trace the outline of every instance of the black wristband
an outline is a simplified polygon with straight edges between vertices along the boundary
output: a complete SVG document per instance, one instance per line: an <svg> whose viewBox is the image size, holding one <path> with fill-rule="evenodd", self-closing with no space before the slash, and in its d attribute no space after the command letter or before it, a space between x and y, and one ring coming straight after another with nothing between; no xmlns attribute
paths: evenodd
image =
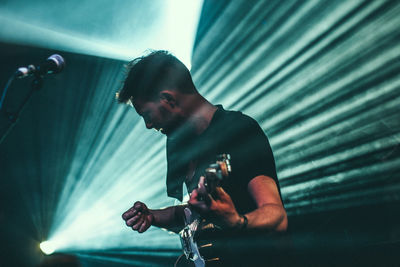
<svg viewBox="0 0 400 267"><path fill-rule="evenodd" d="M248 219L245 215L241 215L242 218L243 216L243 223L241 227L241 230L246 229L248 224Z"/></svg>

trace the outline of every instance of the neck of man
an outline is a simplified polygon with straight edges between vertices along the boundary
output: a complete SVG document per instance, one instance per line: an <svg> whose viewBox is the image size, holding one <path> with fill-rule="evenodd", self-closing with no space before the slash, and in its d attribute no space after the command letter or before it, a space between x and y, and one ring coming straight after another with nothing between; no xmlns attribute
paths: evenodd
<svg viewBox="0 0 400 267"><path fill-rule="evenodd" d="M217 109L217 107L212 104L199 94L191 95L186 103L185 111L187 119L187 122L194 131L195 135L199 135L205 131L208 127Z"/></svg>

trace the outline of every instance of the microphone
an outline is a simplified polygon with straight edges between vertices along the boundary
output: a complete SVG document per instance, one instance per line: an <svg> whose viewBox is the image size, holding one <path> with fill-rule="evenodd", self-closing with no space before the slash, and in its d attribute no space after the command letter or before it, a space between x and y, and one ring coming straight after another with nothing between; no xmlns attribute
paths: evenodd
<svg viewBox="0 0 400 267"><path fill-rule="evenodd" d="M37 66L31 65L26 66L28 67L21 67L16 71L15 76L18 78L22 78L26 77L30 75L42 76L53 73L55 74L61 72L65 66L65 62L63 57L57 54L54 54L49 57L46 61L41 64Z"/></svg>

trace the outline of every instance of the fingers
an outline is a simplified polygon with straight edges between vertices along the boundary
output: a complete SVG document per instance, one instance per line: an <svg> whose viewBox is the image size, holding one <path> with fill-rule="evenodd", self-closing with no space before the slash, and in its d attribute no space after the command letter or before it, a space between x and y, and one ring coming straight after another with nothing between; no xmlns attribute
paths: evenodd
<svg viewBox="0 0 400 267"><path fill-rule="evenodd" d="M127 226L131 227L132 229L141 233L145 231L151 226L152 220L152 216L153 215L149 214L149 211L147 207L144 203L137 201L131 208L122 214L123 221L124 219L125 221Z"/></svg>
<svg viewBox="0 0 400 267"><path fill-rule="evenodd" d="M135 209L133 207L131 208L127 211L122 214L122 216L123 220L127 221L128 220L131 218L135 217L139 211Z"/></svg>
<svg viewBox="0 0 400 267"><path fill-rule="evenodd" d="M151 221L149 220L144 220L144 221L141 225L138 230L139 233L142 233L146 231L151 225Z"/></svg>
<svg viewBox="0 0 400 267"><path fill-rule="evenodd" d="M193 190L190 196L190 199L188 203L191 206L195 209L202 213L205 213L209 211L210 205L212 205L212 201L213 201L212 197L208 194L207 193L203 194L200 191L202 190L199 188Z"/></svg>
<svg viewBox="0 0 400 267"><path fill-rule="evenodd" d="M131 218L137 214L140 211L144 210L146 207L146 205L144 203L137 201L131 208L122 214L122 217L125 221Z"/></svg>
<svg viewBox="0 0 400 267"><path fill-rule="evenodd" d="M144 221L145 220L145 216L140 216L136 222L132 227L133 230L138 230Z"/></svg>
<svg viewBox="0 0 400 267"><path fill-rule="evenodd" d="M198 192L202 195L207 194L207 191L205 185L205 177L203 176L202 175L199 179L198 188Z"/></svg>
<svg viewBox="0 0 400 267"><path fill-rule="evenodd" d="M126 221L126 225L131 227L135 225L139 220L142 216L141 212L139 212L134 216L132 217L127 220Z"/></svg>
<svg viewBox="0 0 400 267"><path fill-rule="evenodd" d="M218 186L218 187L215 188L215 192L217 196L217 198L221 200L222 201L226 201L224 200L232 199L230 197L223 188Z"/></svg>
<svg viewBox="0 0 400 267"><path fill-rule="evenodd" d="M126 221L127 226L129 226L133 229L131 230L139 231L137 232L142 233L145 231L151 226L152 220L151 215L142 214L140 211L137 215Z"/></svg>
<svg viewBox="0 0 400 267"><path fill-rule="evenodd" d="M203 176L201 176L199 180L198 187L199 188L195 189L197 193L196 195L196 199L199 201L205 201L207 205L209 205L211 201L210 202L210 198L211 196L209 195L205 186L205 177Z"/></svg>

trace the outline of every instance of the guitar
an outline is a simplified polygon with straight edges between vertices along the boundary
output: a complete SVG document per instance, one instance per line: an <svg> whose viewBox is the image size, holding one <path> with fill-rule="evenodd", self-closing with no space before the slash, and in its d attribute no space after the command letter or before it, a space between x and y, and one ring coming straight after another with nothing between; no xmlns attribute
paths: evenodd
<svg viewBox="0 0 400 267"><path fill-rule="evenodd" d="M203 220L198 212L195 211L187 207L184 210L184 216L185 226L179 233L182 246L184 254L188 260L192 261L196 267L205 267L206 261L200 254L198 245L196 241L196 234L198 231L207 227L207 225L203 226ZM222 180L228 177L231 171L230 158L230 154L224 154L217 156L217 162L210 165L205 171L205 181L204 185L207 191L207 193L212 194L217 186L219 185ZM211 243L203 246L211 246ZM209 260L217 260L216 258Z"/></svg>

